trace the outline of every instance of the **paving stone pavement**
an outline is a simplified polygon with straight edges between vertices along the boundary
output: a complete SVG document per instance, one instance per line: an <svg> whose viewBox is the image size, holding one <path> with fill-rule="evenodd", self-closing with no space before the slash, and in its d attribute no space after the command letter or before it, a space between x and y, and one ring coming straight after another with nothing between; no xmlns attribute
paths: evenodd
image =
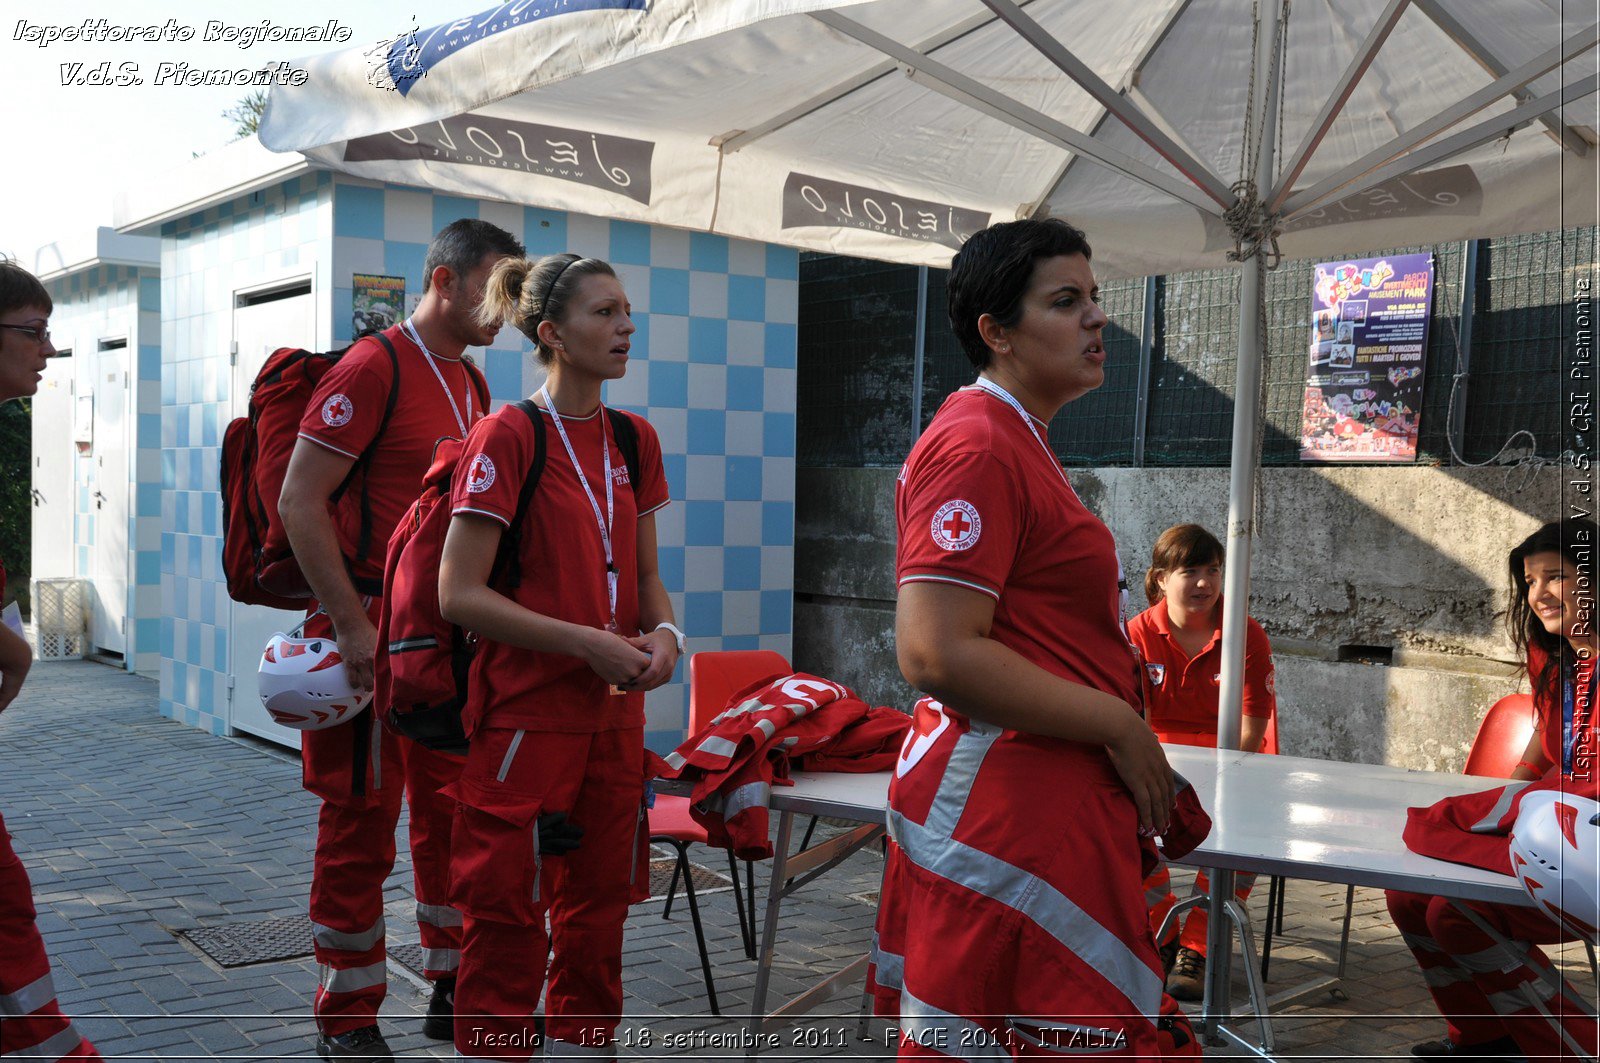
<svg viewBox="0 0 1600 1063"><path fill-rule="evenodd" d="M176 935L182 930L303 915L310 881L315 801L300 790L294 755L252 740L219 739L158 716L156 683L97 664L36 663L21 697L0 719L0 807L30 876L61 1002L109 1058L170 1061L314 1058L309 1003L318 975L310 957L222 969ZM692 930L682 899L664 922L658 900L634 907L628 920L625 961L626 1012L619 1053L625 1059L742 1059L742 1024L735 1019L751 1001L755 964L744 958L731 890L703 894L703 914L723 1017L709 1016ZM1443 1033L1424 986L1386 915L1381 892L1357 889L1343 1000L1324 992L1279 1010L1272 1018L1280 1059L1327 1060L1402 1058L1411 1044ZM772 977L772 1000L792 995L863 953L870 939L881 858L861 852L786 903ZM1299 881L1289 883L1284 933L1274 941L1269 992L1279 992L1333 968L1344 887ZM859 982L809 1018L765 1043L764 1060L889 1059L886 1024L873 1019L866 1041L857 1037ZM422 980L391 958L390 992L383 1011L384 1030L398 1058L451 1058L452 1050L419 1034L427 993ZM385 889L392 946L416 941L403 825L402 856ZM1563 968L1592 998L1595 988L1583 950L1574 944L1558 955ZM1264 881L1249 902L1259 945L1267 893ZM713 871L724 866L705 853L698 859ZM1211 1047L1208 1059L1236 1054ZM758 904L766 892L758 865Z"/></svg>

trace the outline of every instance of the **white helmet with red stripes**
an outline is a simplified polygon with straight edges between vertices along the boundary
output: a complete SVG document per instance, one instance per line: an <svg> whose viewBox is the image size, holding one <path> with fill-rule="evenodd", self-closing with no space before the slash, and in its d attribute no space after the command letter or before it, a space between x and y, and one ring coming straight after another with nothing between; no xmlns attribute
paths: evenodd
<svg viewBox="0 0 1600 1063"><path fill-rule="evenodd" d="M1558 923L1589 941L1596 941L1600 920L1600 805L1592 798L1550 790L1532 792L1523 799L1509 841L1512 871L1539 908Z"/></svg>
<svg viewBox="0 0 1600 1063"><path fill-rule="evenodd" d="M297 730L317 730L338 725L358 715L371 700L372 692L358 689L350 682L336 643L330 638L297 638L279 632L271 638L264 649L259 669L259 692L265 707L277 723Z"/></svg>

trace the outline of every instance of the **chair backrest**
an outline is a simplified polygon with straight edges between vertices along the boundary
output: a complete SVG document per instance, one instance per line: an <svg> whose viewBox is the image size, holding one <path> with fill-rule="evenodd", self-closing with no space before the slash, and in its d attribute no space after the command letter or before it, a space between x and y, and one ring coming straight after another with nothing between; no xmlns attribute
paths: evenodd
<svg viewBox="0 0 1600 1063"><path fill-rule="evenodd" d="M1501 778L1509 777L1523 756L1534 730L1533 700L1531 694L1513 694L1501 698L1491 707L1481 723L1462 772L1467 775Z"/></svg>
<svg viewBox="0 0 1600 1063"><path fill-rule="evenodd" d="M688 734L692 736L712 721L725 707L730 697L739 690L759 680L789 675L794 671L791 665L780 653L769 650L739 650L735 651L705 651L690 655L690 689Z"/></svg>

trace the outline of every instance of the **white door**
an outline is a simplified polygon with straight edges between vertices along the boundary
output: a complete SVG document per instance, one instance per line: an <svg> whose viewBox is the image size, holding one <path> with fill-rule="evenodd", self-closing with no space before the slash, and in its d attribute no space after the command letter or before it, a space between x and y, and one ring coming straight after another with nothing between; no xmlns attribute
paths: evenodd
<svg viewBox="0 0 1600 1063"><path fill-rule="evenodd" d="M232 370L231 416L246 416L250 385L269 354L280 347L311 347L315 339L313 296L306 281L284 292L250 297L247 305L236 306L234 313L234 337L238 359ZM229 661L232 697L229 722L233 728L297 749L300 745L300 732L275 724L260 702L257 679L262 648L275 632L287 632L302 621L303 613L233 603L230 612Z"/></svg>
<svg viewBox="0 0 1600 1063"><path fill-rule="evenodd" d="M134 489L130 468L128 442L131 368L127 338L98 340L89 379L92 383L94 436L89 489L95 529L92 573L84 574L90 577L90 653L120 660L124 658L127 623L127 603L130 578L129 520Z"/></svg>
<svg viewBox="0 0 1600 1063"><path fill-rule="evenodd" d="M50 360L33 403L32 438L34 462L32 473L32 574L34 578L66 578L75 575L73 437L74 395L74 360L71 350L65 350Z"/></svg>

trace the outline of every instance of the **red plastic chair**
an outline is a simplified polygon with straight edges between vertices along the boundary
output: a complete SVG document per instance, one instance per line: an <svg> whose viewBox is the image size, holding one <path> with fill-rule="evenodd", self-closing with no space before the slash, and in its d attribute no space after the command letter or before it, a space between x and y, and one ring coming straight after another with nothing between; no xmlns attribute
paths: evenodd
<svg viewBox="0 0 1600 1063"><path fill-rule="evenodd" d="M748 651L712 651L696 653L689 658L690 688L688 735L695 735L726 708L728 700L738 691L754 683L792 674L792 665L781 655L770 650ZM692 819L688 798L659 794L649 812L650 841L672 845L676 855L674 870L662 916L669 919L678 883L682 879L693 922L711 1013L720 1016L696 895L690 873L688 845L709 843L705 829ZM746 860L745 890L741 890L737 862L731 848L725 852L733 884L741 935L747 957L755 958L753 867Z"/></svg>
<svg viewBox="0 0 1600 1063"><path fill-rule="evenodd" d="M1490 708L1480 725L1463 769L1465 775L1499 778L1508 778L1522 759L1534 730L1534 713L1532 696L1528 694L1513 694L1501 698Z"/></svg>

